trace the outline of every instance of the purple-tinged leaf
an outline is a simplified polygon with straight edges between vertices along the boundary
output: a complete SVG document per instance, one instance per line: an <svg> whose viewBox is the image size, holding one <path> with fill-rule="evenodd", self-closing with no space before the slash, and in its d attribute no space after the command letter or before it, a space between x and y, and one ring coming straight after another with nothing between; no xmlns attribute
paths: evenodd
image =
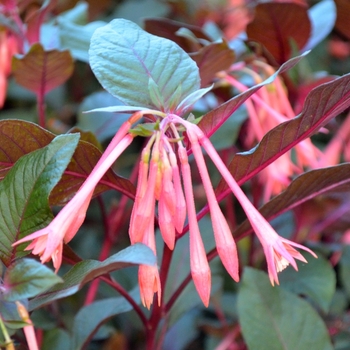
<svg viewBox="0 0 350 350"><path fill-rule="evenodd" d="M35 260L25 258L16 261L6 270L3 283L3 289L4 287L3 296L4 300L9 301L16 301L33 297L43 292L58 283L64 282L62 279L46 266Z"/></svg>
<svg viewBox="0 0 350 350"><path fill-rule="evenodd" d="M330 82L322 85L312 90L306 99L302 113L298 116L291 120L283 123L268 132L257 146L248 152L236 154L228 167L237 182L243 183L258 173L268 165L285 153L300 142L318 131L323 126L350 106L350 73ZM222 192L228 187L222 180L217 189L217 194Z"/></svg>
<svg viewBox="0 0 350 350"><path fill-rule="evenodd" d="M64 283L55 286L46 292L34 299L30 303L30 309L32 310L58 299L72 295L82 288L85 284L98 277L116 270L140 264L152 265L156 263L156 258L151 249L143 244L135 244L111 256L103 261L89 260L85 260L77 264L63 276Z"/></svg>
<svg viewBox="0 0 350 350"><path fill-rule="evenodd" d="M24 155L46 146L53 140L55 135L45 130L34 123L18 120L2 120L0 123L0 178L1 180L12 167L16 161ZM95 146L88 142L80 141L73 157L72 161L68 166L58 185L53 190L50 197L50 205L63 205L73 196L92 170L101 156L101 152ZM110 169L99 183L95 190L95 195L110 189L115 189L133 198L135 191L134 185L128 180L117 175Z"/></svg>
<svg viewBox="0 0 350 350"><path fill-rule="evenodd" d="M306 4L295 3L291 2L264 2L257 5L255 9L255 16L253 21L248 24L247 29L248 38L263 44L276 60L280 64L289 59L292 51L291 38L298 49L302 49L308 41L311 30L311 24L308 15Z"/></svg>
<svg viewBox="0 0 350 350"><path fill-rule="evenodd" d="M177 33L181 28L185 28L190 31L199 39L203 39L208 42L211 41L210 37L199 27L179 22L164 18L149 18L144 20L144 27L146 31L154 35L169 39L177 44L181 47L187 52L192 52L197 51L198 47L201 46L200 42L194 44L193 40L188 40L186 37L178 35Z"/></svg>
<svg viewBox="0 0 350 350"><path fill-rule="evenodd" d="M348 17L350 10L350 2L347 0L335 0L336 7L337 11L337 17L335 25L335 29L343 36L347 38L349 41L350 37L349 16Z"/></svg>
<svg viewBox="0 0 350 350"><path fill-rule="evenodd" d="M125 104L133 106L140 106L159 109L159 104L155 105L147 88L151 77L164 101L161 111L169 111L169 102L179 85L181 85L181 100L200 88L200 78L197 64L177 44L167 39L158 37L145 32L133 22L120 18L112 21L104 27L98 28L92 36L89 54L91 67L98 80L106 90Z"/></svg>
<svg viewBox="0 0 350 350"><path fill-rule="evenodd" d="M71 75L73 73L74 63L69 51L63 51L53 50L45 51L41 44L37 43L32 46L27 54L22 57L13 57L12 69L17 83L35 93L44 95L53 89L64 83Z"/></svg>
<svg viewBox="0 0 350 350"><path fill-rule="evenodd" d="M308 52L306 52L302 55L291 59L285 63L270 77L260 84L256 85L244 92L232 98L215 109L211 111L204 115L198 125L209 138L232 114L239 107L253 94L263 86L273 82L277 75L286 71L290 69L296 65Z"/></svg>
<svg viewBox="0 0 350 350"><path fill-rule="evenodd" d="M327 192L335 190L342 185L342 190L345 191L344 186L348 186L350 192L350 163L345 163L343 164L326 168L312 170L299 176L279 195L275 197L259 209L260 213L267 219L270 220L288 211L309 200ZM245 220L234 232L235 238L253 231L248 220Z"/></svg>
<svg viewBox="0 0 350 350"><path fill-rule="evenodd" d="M203 47L197 52L190 54L190 56L197 64L199 68L199 72L201 77L201 86L204 87L211 83L219 71L226 70L233 64L235 58L235 54L233 50L229 47L225 41L219 43L215 42Z"/></svg>

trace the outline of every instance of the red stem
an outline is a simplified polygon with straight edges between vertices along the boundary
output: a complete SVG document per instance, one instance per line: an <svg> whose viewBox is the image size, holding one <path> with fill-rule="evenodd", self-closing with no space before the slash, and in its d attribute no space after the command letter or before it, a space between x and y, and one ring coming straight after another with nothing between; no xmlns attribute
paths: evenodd
<svg viewBox="0 0 350 350"><path fill-rule="evenodd" d="M145 315L140 307L129 294L121 285L116 282L112 280L110 276L100 276L101 279L112 287L126 299L132 306L135 312L136 312L144 326L146 329L148 326L148 321Z"/></svg>

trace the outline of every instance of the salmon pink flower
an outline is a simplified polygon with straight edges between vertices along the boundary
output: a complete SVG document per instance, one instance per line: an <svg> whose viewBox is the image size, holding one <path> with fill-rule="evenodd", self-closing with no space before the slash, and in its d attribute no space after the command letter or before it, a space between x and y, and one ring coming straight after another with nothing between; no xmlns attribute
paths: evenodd
<svg viewBox="0 0 350 350"><path fill-rule="evenodd" d="M213 146L208 139L199 128L194 125L191 128L196 135L199 141L227 183L229 187L241 205L247 216L255 232L263 247L268 266L268 271L271 282L274 286L274 282L279 283L277 273L281 271L290 264L297 270L296 259L307 262L303 256L292 247L292 246L305 250L315 257L318 257L311 250L304 246L290 241L278 235L277 233L272 227L253 205L246 196L228 170Z"/></svg>
<svg viewBox="0 0 350 350"><path fill-rule="evenodd" d="M256 141L260 142L263 137L266 133L280 124L295 117L295 114L289 101L286 90L280 77L276 77L273 82L266 86L262 87L245 102L251 126L251 132L245 140L246 145L251 148L256 145ZM282 190L288 186L294 174L301 172L303 167L310 167L315 168L322 153L312 144L310 139L306 139L295 146L296 160L296 164L294 164L291 158L290 151L284 154L271 164L260 172L258 178L260 182L264 184L264 201L267 201L271 196L279 194ZM251 68L247 66L243 67L241 63L232 66L232 74L237 70L246 72L254 81L254 83L261 83L263 79L262 76L269 76L275 73L274 69L270 66L262 61L254 60ZM221 73L222 80L243 92L249 88L235 78L231 74ZM258 70L260 74L255 71Z"/></svg>
<svg viewBox="0 0 350 350"><path fill-rule="evenodd" d="M133 136L129 134L125 136L126 130L131 127L127 121L115 136L111 143L91 173L87 178L76 194L51 222L48 226L25 237L14 243L13 246L16 246L25 242L32 241L24 250L32 250L32 253L40 256L41 262L44 263L52 259L56 273L59 269L62 262L62 257L63 243L68 243L75 235L85 219L86 211L88 207L95 188L103 176L119 156L128 146L133 141Z"/></svg>
<svg viewBox="0 0 350 350"><path fill-rule="evenodd" d="M161 302L161 286L158 268L157 265L150 266L148 265L140 265L138 273L138 277L141 299L142 304L149 309L153 302L154 294L157 293L158 295L158 306ZM154 231L154 222L149 220L148 226L145 231L143 237L142 242L146 245L151 248L156 256L156 249ZM154 206L153 204L152 213L153 218L154 216Z"/></svg>
<svg viewBox="0 0 350 350"><path fill-rule="evenodd" d="M2 108L6 97L7 78L11 71L11 62L12 58L18 51L17 42L15 37L10 33L6 30L0 27L0 108Z"/></svg>
<svg viewBox="0 0 350 350"><path fill-rule="evenodd" d="M190 256L190 263L192 278L198 293L204 305L208 307L211 287L211 274L204 246L201 237L196 215L196 211L194 202L193 189L191 178L191 172L186 151L180 144L179 151L179 155L184 183L185 196L186 202L189 226Z"/></svg>

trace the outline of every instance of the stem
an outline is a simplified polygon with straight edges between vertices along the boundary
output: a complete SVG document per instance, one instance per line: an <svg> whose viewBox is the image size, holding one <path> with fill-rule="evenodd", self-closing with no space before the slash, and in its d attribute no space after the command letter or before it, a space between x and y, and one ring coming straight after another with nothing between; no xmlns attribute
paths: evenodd
<svg viewBox="0 0 350 350"><path fill-rule="evenodd" d="M37 95L37 103L38 113L39 125L43 128L47 127L46 126L45 109L44 96L44 92L42 88L41 90Z"/></svg>
<svg viewBox="0 0 350 350"><path fill-rule="evenodd" d="M101 214L103 218L103 221L105 229L105 237L98 261L102 261L106 259L109 255L110 250L112 245L112 243L108 235L108 220L106 219L104 203L103 202L101 197L100 195L97 199L101 209ZM84 305L88 305L92 303L95 299L98 289L100 281L99 279L94 279L90 285L90 286L86 295Z"/></svg>
<svg viewBox="0 0 350 350"><path fill-rule="evenodd" d="M113 280L112 280L110 276L102 276L99 278L111 286L120 294L130 303L134 310L138 315L145 328L149 327L148 326L148 321L140 306L138 305L130 295L120 284Z"/></svg>
<svg viewBox="0 0 350 350"><path fill-rule="evenodd" d="M6 350L15 350L15 349L14 345L9 335L1 317L0 318L0 328L4 337L5 342L6 346Z"/></svg>

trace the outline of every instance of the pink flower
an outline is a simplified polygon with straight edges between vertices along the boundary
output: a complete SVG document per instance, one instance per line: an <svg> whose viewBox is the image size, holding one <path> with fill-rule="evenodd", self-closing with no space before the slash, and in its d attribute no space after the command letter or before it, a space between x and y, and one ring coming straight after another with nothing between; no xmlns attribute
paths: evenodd
<svg viewBox="0 0 350 350"><path fill-rule="evenodd" d="M161 301L161 286L158 268L157 265L150 266L148 265L140 265L138 274L138 278L140 290L141 301L143 305L149 309L152 305L155 292L158 296L158 304L160 307ZM154 231L154 221L152 220L148 222L148 226L144 233L142 241L144 244L151 248L156 256L156 249ZM152 216L154 219L154 206L153 204Z"/></svg>
<svg viewBox="0 0 350 350"><path fill-rule="evenodd" d="M7 82L7 78L11 71L11 62L12 58L18 51L18 46L15 37L7 31L0 28L0 108L2 108L6 97Z"/></svg>
<svg viewBox="0 0 350 350"><path fill-rule="evenodd" d="M279 236L273 228L253 205L246 196L228 170L217 153L215 149L209 140L197 126L194 125L190 127L197 135L198 139L212 160L234 194L244 210L253 228L263 247L268 266L268 271L271 282L274 286L274 282L279 283L277 273L281 271L290 264L297 270L295 259L305 262L307 262L303 256L293 248L293 246L304 250L317 257L311 250L299 244L290 241L284 238Z"/></svg>
<svg viewBox="0 0 350 350"><path fill-rule="evenodd" d="M208 201L216 244L217 251L220 258L227 271L235 281L239 282L239 267L237 250L236 245L227 222L219 206L210 180L210 176L206 167L205 161L196 135L191 129L187 129L187 133L190 140L192 149L204 187Z"/></svg>
<svg viewBox="0 0 350 350"><path fill-rule="evenodd" d="M122 136L125 131L122 127L120 132L116 134L115 139L110 143L114 146L115 140L120 140L114 148L108 147L101 159L75 195L51 222L48 226L25 237L14 243L13 246L16 246L25 242L32 241L24 250L32 250L32 254L39 255L42 263L44 263L52 259L56 273L59 269L62 262L62 258L63 242L68 243L75 235L85 219L86 211L88 207L95 188L100 180L119 156L130 144L133 139L132 135Z"/></svg>
<svg viewBox="0 0 350 350"><path fill-rule="evenodd" d="M204 246L201 237L196 215L196 213L193 195L193 188L191 178L191 173L186 151L183 147L180 146L178 151L179 155L184 183L185 195L187 210L189 225L190 255L191 274L197 291L204 305L208 307L209 303L211 286L211 273Z"/></svg>

